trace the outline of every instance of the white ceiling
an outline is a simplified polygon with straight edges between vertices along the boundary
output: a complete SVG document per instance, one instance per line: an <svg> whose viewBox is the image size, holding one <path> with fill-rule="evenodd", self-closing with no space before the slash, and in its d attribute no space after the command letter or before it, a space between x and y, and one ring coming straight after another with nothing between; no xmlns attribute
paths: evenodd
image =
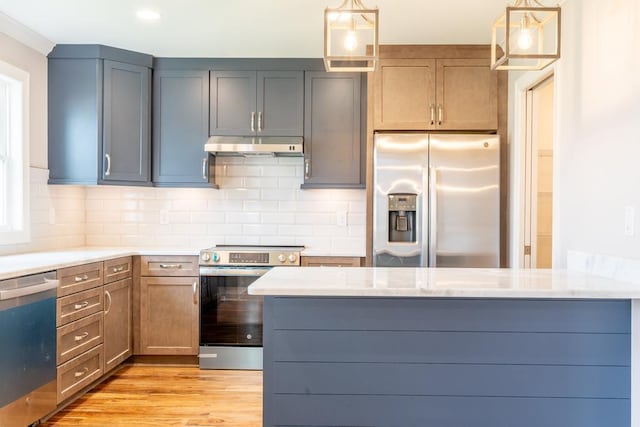
<svg viewBox="0 0 640 427"><path fill-rule="evenodd" d="M325 7L337 7L342 0L0 0L0 11L55 43L98 43L161 56L180 57L323 57L323 11ZM485 44L490 42L490 29L493 22L503 11L509 0L363 0L368 7L378 6L380 10L380 44ZM159 21L147 23L138 20L134 14L140 8L154 9L162 15Z"/></svg>

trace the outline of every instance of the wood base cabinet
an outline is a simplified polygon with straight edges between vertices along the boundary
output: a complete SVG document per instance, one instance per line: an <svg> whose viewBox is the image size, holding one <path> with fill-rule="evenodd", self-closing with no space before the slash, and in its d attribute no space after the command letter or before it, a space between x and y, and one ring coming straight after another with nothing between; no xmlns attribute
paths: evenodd
<svg viewBox="0 0 640 427"><path fill-rule="evenodd" d="M151 355L196 355L198 351L198 277L142 277L140 284L140 341L142 354Z"/></svg>
<svg viewBox="0 0 640 427"><path fill-rule="evenodd" d="M131 278L122 280L111 283L104 286L105 307L104 312L104 372L106 373L117 366L132 354L132 337L131 302L132 282Z"/></svg>

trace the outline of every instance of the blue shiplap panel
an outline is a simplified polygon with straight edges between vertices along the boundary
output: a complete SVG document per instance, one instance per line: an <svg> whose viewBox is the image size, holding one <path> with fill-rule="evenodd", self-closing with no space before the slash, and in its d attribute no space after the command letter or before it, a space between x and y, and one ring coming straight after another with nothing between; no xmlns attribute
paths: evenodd
<svg viewBox="0 0 640 427"><path fill-rule="evenodd" d="M462 331L550 332L630 333L630 305L628 301L610 300L572 300L466 299L441 299L399 298L395 299L375 298L298 298L293 305L290 298L276 298L274 304L277 315L275 322L275 329L375 330Z"/></svg>
<svg viewBox="0 0 640 427"><path fill-rule="evenodd" d="M377 396L275 395L275 425L294 426L423 427L630 427L630 401L625 399L561 399L450 397Z"/></svg>
<svg viewBox="0 0 640 427"><path fill-rule="evenodd" d="M274 363L274 392L280 394L392 395L491 396L545 397L564 398L609 398L628 399L630 395L630 367L514 365L409 364L351 363Z"/></svg>
<svg viewBox="0 0 640 427"><path fill-rule="evenodd" d="M487 300L366 298L283 298L267 297L265 301L264 426L312 426L375 427L380 426L455 427L630 427L630 301L558 300Z"/></svg>
<svg viewBox="0 0 640 427"><path fill-rule="evenodd" d="M449 332L381 331L281 331L275 330L273 338L274 361L310 362L429 363L510 364L588 365L630 366L630 334L592 334Z"/></svg>

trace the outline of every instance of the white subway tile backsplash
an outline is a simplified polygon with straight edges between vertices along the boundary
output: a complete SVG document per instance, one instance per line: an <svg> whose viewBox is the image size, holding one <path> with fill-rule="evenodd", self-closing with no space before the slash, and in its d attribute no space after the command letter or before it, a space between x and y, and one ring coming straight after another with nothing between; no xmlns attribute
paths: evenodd
<svg viewBox="0 0 640 427"><path fill-rule="evenodd" d="M48 170L32 169L31 195L33 240L30 244L11 247L0 246L0 254L87 245L96 246L127 246L199 248L222 244L302 245L315 251L327 253L364 253L365 239L365 211L366 195L364 190L300 190L303 179L303 160L299 158L218 158L216 168L216 180L221 189L151 188L99 186L84 187L47 185ZM337 212L347 212L347 226L337 226ZM162 210L168 220L168 224L160 224ZM50 225L51 207L54 211L55 223Z"/></svg>

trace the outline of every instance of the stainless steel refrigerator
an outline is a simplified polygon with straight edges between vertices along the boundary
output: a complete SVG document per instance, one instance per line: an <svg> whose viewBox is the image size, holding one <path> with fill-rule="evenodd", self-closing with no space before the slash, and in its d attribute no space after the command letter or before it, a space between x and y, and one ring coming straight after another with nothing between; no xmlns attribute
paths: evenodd
<svg viewBox="0 0 640 427"><path fill-rule="evenodd" d="M373 266L472 267L500 267L500 182L499 137L495 135L468 134L386 133L376 133L374 139Z"/></svg>

